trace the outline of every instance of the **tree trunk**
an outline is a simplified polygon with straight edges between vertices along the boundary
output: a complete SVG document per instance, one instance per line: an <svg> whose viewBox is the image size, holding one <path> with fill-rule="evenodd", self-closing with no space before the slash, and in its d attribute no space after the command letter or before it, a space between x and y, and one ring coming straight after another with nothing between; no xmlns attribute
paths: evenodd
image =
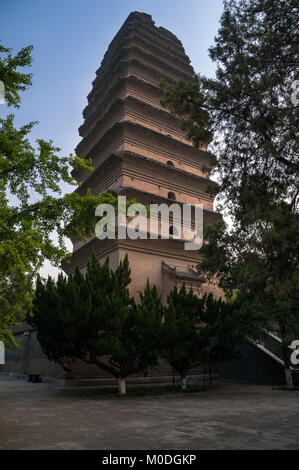
<svg viewBox="0 0 299 470"><path fill-rule="evenodd" d="M181 388L182 390L186 390L187 386L186 377L187 376L181 375Z"/></svg>
<svg viewBox="0 0 299 470"><path fill-rule="evenodd" d="M124 378L118 378L118 390L120 395L125 395L126 393L126 379Z"/></svg>
<svg viewBox="0 0 299 470"><path fill-rule="evenodd" d="M292 374L290 360L290 352L288 346L284 343L282 342L281 346L283 355L284 367L284 372L286 384L287 388L293 389L294 388L294 384ZM280 325L280 331L281 337L282 339L286 337L286 330L285 325L281 324Z"/></svg>
<svg viewBox="0 0 299 470"><path fill-rule="evenodd" d="M212 367L210 361L209 364L209 385L212 386Z"/></svg>
<svg viewBox="0 0 299 470"><path fill-rule="evenodd" d="M292 374L290 367L285 367L284 370L285 378L287 387L291 389L293 389L294 388L294 384Z"/></svg>

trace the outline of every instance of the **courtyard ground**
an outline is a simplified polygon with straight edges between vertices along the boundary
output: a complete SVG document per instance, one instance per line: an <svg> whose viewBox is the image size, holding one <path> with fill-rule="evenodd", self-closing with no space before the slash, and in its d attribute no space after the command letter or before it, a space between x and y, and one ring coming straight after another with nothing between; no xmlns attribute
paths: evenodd
<svg viewBox="0 0 299 470"><path fill-rule="evenodd" d="M172 393L122 397L112 397L94 389L66 389L48 383L32 384L20 379L0 375L0 449L144 449L148 450L159 449L299 449L299 392L273 390L270 386L242 385L222 382L217 384L210 390L193 393Z"/></svg>

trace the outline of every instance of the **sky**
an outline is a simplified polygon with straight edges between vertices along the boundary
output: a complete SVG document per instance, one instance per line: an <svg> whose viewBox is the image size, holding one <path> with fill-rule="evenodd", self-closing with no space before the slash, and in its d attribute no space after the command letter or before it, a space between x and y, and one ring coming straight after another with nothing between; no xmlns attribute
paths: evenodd
<svg viewBox="0 0 299 470"><path fill-rule="evenodd" d="M60 147L63 154L73 153L76 146L80 140L78 130L83 121L82 112L87 103L87 96L91 89L91 85L107 47L129 14L137 10L151 15L157 26L162 26L171 31L181 40L195 70L208 76L214 76L215 65L209 57L208 48L212 45L219 26L219 21L223 8L223 0L76 0L1 0L0 11L0 43L16 52L29 44L33 45L33 63L30 71L33 75L33 86L22 94L22 104L19 110L7 109L5 105L0 105L0 117L12 112L15 114L15 124L19 126L32 121L39 121L31 133L32 143L38 138L47 140L52 139L55 146ZM47 265L42 274L56 272Z"/></svg>

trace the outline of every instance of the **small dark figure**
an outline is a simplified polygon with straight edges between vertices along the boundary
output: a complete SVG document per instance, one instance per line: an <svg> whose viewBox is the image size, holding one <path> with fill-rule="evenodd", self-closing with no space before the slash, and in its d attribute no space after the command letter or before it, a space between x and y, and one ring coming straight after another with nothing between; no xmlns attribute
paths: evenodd
<svg viewBox="0 0 299 470"><path fill-rule="evenodd" d="M37 383L43 382L42 381L41 375L37 374L28 374L28 382Z"/></svg>

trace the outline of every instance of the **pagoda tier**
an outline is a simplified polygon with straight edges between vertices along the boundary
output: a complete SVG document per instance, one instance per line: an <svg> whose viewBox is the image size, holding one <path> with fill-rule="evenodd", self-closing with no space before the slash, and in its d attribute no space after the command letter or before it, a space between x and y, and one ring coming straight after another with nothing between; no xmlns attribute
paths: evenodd
<svg viewBox="0 0 299 470"><path fill-rule="evenodd" d="M84 194L89 187L94 195L98 195L100 192L110 190L119 193L123 187L139 190L141 189L158 197L167 198L169 192L174 192L176 202L188 204L202 204L204 209L209 210L213 210L213 199L207 192L207 188L208 180L200 175L162 163L158 160L149 159L136 153L126 151L113 154L100 166L94 171L92 175L83 182L77 190L80 194Z"/></svg>
<svg viewBox="0 0 299 470"><path fill-rule="evenodd" d="M79 170L74 172L74 177L81 183L77 191L84 194L89 187L95 196L104 190L127 196L128 200L133 198L145 204L156 203L173 204L174 200L181 205L185 203L192 205L202 204L204 224L218 217L213 211L213 198L208 194L209 170L214 159L204 146L200 149L194 148L181 129L181 118L172 114L160 104L160 90L159 85L161 78L174 82L193 79L194 71L181 43L172 33L161 27L156 27L150 15L133 11L110 44L98 70L83 115L85 119L79 130L82 139L75 152L83 158L92 159L93 172ZM155 240L143 239L132 240L128 239L98 240L95 236L86 242L73 239L74 249L70 263L63 267L68 272L73 271L77 264L84 272L89 258L94 251L102 262L108 255L113 269L127 252L129 257L132 278L131 291L136 298L148 279L158 287L165 302L168 293L174 284L180 285L184 282L200 294L210 286L203 286L195 268L201 257L199 250L190 251L184 250L184 239L172 236L167 240L160 238Z"/></svg>
<svg viewBox="0 0 299 470"><path fill-rule="evenodd" d="M126 151L130 151L145 157L150 161L152 160L171 165L177 168L186 170L193 174L201 175L208 179L209 174L208 170L212 162L212 157L208 152L196 149L174 138L170 135L166 135L131 121L117 121L110 128L109 124L105 133L89 152L83 156L92 159L94 171L98 169L112 153ZM82 182L90 178L94 173L83 170L73 172L78 181Z"/></svg>

